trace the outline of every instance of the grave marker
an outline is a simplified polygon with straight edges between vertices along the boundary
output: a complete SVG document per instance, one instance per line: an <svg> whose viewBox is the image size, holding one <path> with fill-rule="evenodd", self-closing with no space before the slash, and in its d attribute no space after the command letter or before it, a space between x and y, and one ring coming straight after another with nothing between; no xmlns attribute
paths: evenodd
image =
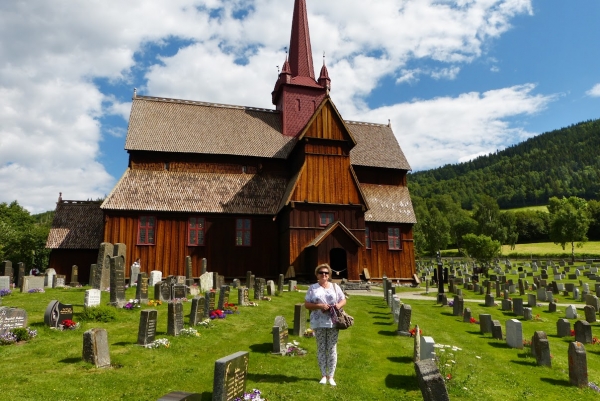
<svg viewBox="0 0 600 401"><path fill-rule="evenodd" d="M588 323L594 323L597 321L596 316L596 312L595 308L591 305L587 305L582 309L584 309L585 319Z"/></svg>
<svg viewBox="0 0 600 401"><path fill-rule="evenodd" d="M147 304L149 300L148 289L149 279L146 273L142 272L137 275L136 300L137 298L141 304Z"/></svg>
<svg viewBox="0 0 600 401"><path fill-rule="evenodd" d="M168 302L168 317L167 334L173 336L178 336L180 332L184 328L183 315L183 304L180 302Z"/></svg>
<svg viewBox="0 0 600 401"><path fill-rule="evenodd" d="M83 350L82 355L84 361L94 364L98 368L103 368L110 367L110 358L107 331L104 329L94 328L87 331L83 334Z"/></svg>
<svg viewBox="0 0 600 401"><path fill-rule="evenodd" d="M239 288L238 289L238 305L243 306L248 306L250 302L249 295L249 291L247 287L241 287Z"/></svg>
<svg viewBox="0 0 600 401"><path fill-rule="evenodd" d="M411 336L410 330L410 326L412 314L412 310L411 306L407 304L403 304L400 308L400 313L397 331L399 335L404 336Z"/></svg>
<svg viewBox="0 0 600 401"><path fill-rule="evenodd" d="M562 338L563 337L567 337L571 336L571 329L570 322L566 319L559 319L557 322L557 336Z"/></svg>
<svg viewBox="0 0 600 401"><path fill-rule="evenodd" d="M155 340L156 329L157 319L157 310L149 310L141 310L137 344L140 345L145 346L151 343Z"/></svg>
<svg viewBox="0 0 600 401"><path fill-rule="evenodd" d="M241 351L217 360L215 363L212 401L229 401L239 397L243 397L246 390L246 384L249 356L249 352Z"/></svg>
<svg viewBox="0 0 600 401"><path fill-rule="evenodd" d="M56 328L66 320L73 320L73 306L69 304L63 304L56 300L52 300L48 305L45 312L44 317L44 322L47 326Z"/></svg>
<svg viewBox="0 0 600 401"><path fill-rule="evenodd" d="M415 370L423 398L424 401L450 401L444 379L441 375L437 366L433 360L427 359L429 360L422 360L415 363Z"/></svg>
<svg viewBox="0 0 600 401"><path fill-rule="evenodd" d="M288 342L288 326L284 317L282 316L276 316L274 324L272 331L273 337L273 354L279 354L284 355L286 351L286 345Z"/></svg>
<svg viewBox="0 0 600 401"><path fill-rule="evenodd" d="M516 319L511 319L506 321L506 337L507 345L512 348L523 349L523 340L522 325L520 321Z"/></svg>
<svg viewBox="0 0 600 401"><path fill-rule="evenodd" d="M588 380L587 359L584 345L579 342L571 342L569 345L568 355L569 371L569 380L571 384L581 388L588 387Z"/></svg>
<svg viewBox="0 0 600 401"><path fill-rule="evenodd" d="M590 325L587 321L582 321L580 320L575 323L574 327L575 333L575 337L576 341L585 344L589 344L593 342L592 333L592 329Z"/></svg>
<svg viewBox="0 0 600 401"><path fill-rule="evenodd" d="M480 328L480 332L483 334L487 333L491 333L492 329L492 322L491 315L489 314L480 314L479 316Z"/></svg>
<svg viewBox="0 0 600 401"><path fill-rule="evenodd" d="M0 336L15 328L25 328L27 325L27 312L23 309L7 307L0 307Z"/></svg>
<svg viewBox="0 0 600 401"><path fill-rule="evenodd" d="M221 287L219 295L218 308L219 310L223 310L225 305L229 303L230 289L229 285L225 285Z"/></svg>
<svg viewBox="0 0 600 401"><path fill-rule="evenodd" d="M433 338L429 336L421 336L420 349L421 353L420 354L420 360L435 359L435 342Z"/></svg>
<svg viewBox="0 0 600 401"><path fill-rule="evenodd" d="M295 304L294 309L294 325L292 334L295 336L302 336L306 329L306 322L307 320L305 307L303 303L298 303L300 304Z"/></svg>
<svg viewBox="0 0 600 401"><path fill-rule="evenodd" d="M110 258L110 304L117 307L122 307L125 303L125 279L124 266L125 260L123 256L116 256Z"/></svg>
<svg viewBox="0 0 600 401"><path fill-rule="evenodd" d="M532 339L531 346L532 352L536 359L537 366L545 366L552 367L552 363L551 359L550 348L546 333L542 331L536 331Z"/></svg>
<svg viewBox="0 0 600 401"><path fill-rule="evenodd" d="M195 326L202 322L205 319L209 317L205 315L205 298L203 297L192 298L191 304L190 321L190 326Z"/></svg>
<svg viewBox="0 0 600 401"><path fill-rule="evenodd" d="M69 285L72 287L76 287L79 286L78 277L78 267L77 265L73 265L71 269L71 281Z"/></svg>
<svg viewBox="0 0 600 401"><path fill-rule="evenodd" d="M112 257L114 253L114 248L113 244L104 242L100 244L97 262L96 263L96 269L92 272L92 276L91 280L92 288L102 290L100 291L105 291L109 288L110 284L110 257Z"/></svg>
<svg viewBox="0 0 600 401"><path fill-rule="evenodd" d="M86 308L98 306L101 304L101 291L97 289L90 289L85 291L84 306Z"/></svg>

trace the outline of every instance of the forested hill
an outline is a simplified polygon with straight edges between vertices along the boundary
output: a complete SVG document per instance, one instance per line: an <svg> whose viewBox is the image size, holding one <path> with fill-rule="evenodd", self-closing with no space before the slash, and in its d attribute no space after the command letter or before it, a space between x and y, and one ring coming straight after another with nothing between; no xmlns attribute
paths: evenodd
<svg viewBox="0 0 600 401"><path fill-rule="evenodd" d="M540 135L501 151L467 162L409 174L408 181L412 196L427 198L435 194L448 194L468 210L482 193L497 199L500 208L507 208L546 204L551 196L576 196L587 199L600 199L600 120L592 120Z"/></svg>

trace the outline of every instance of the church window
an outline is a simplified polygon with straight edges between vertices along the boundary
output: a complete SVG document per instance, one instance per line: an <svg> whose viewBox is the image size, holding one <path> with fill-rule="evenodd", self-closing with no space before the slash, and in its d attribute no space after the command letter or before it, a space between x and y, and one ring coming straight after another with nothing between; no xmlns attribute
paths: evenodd
<svg viewBox="0 0 600 401"><path fill-rule="evenodd" d="M204 242L205 238L205 219L200 217L191 217L188 221L188 246L202 246L206 244Z"/></svg>
<svg viewBox="0 0 600 401"><path fill-rule="evenodd" d="M320 215L319 222L320 226L327 226L333 222L334 220L334 213L330 212L325 212L327 213L320 213Z"/></svg>
<svg viewBox="0 0 600 401"><path fill-rule="evenodd" d="M251 219L236 219L236 246L251 246Z"/></svg>
<svg viewBox="0 0 600 401"><path fill-rule="evenodd" d="M140 216L138 223L138 245L153 245L155 241L155 228L156 220L154 216Z"/></svg>
<svg viewBox="0 0 600 401"><path fill-rule="evenodd" d="M400 229L396 227L389 227L388 230L388 249L393 250L400 250L401 248L400 233Z"/></svg>
<svg viewBox="0 0 600 401"><path fill-rule="evenodd" d="M365 227L365 248L370 249L371 249L371 236L369 227Z"/></svg>

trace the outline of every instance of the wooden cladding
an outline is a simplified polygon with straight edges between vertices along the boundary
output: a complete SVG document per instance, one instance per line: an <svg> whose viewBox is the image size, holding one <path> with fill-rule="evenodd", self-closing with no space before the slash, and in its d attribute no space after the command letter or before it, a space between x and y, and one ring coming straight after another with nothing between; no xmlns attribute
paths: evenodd
<svg viewBox="0 0 600 401"><path fill-rule="evenodd" d="M330 103L327 103L315 117L310 125L305 132L304 137L316 138L343 141L350 140L350 136L346 130L342 122Z"/></svg>
<svg viewBox="0 0 600 401"><path fill-rule="evenodd" d="M249 270L264 277L276 277L280 272L277 238L277 224L269 217L252 217L251 246L236 246L236 217L212 216L205 216L205 246L188 246L188 221L190 216L183 214L168 214L156 215L155 238L154 245L137 246L138 215L130 214L106 215L105 222L104 242L125 243L127 247L126 263L128 267L137 257L141 258L142 271L162 270L163 276L174 275L185 275L185 257L191 255L194 276L200 276L201 258L207 258L209 270L228 277L241 277Z"/></svg>
<svg viewBox="0 0 600 401"><path fill-rule="evenodd" d="M295 189L291 198L292 201L318 203L349 205L356 205L362 203L362 198L358 188L358 184L355 180L351 169L349 157L343 157L327 155L306 155L305 160L305 168L298 181Z"/></svg>
<svg viewBox="0 0 600 401"><path fill-rule="evenodd" d="M400 228L401 244L401 250L389 250L387 234L388 234L388 228L392 225L385 223L368 223L371 236L371 249L361 248L359 258L361 266L360 271L364 267L368 268L372 278L381 278L384 274L390 278L402 278L407 279L411 278L415 271L415 262L414 247L412 235L412 225L405 224L392 226Z"/></svg>

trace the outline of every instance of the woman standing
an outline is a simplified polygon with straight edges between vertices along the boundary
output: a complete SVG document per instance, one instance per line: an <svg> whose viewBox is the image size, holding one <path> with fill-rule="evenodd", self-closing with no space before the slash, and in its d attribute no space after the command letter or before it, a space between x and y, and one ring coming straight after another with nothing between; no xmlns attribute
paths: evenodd
<svg viewBox="0 0 600 401"><path fill-rule="evenodd" d="M331 274L331 267L327 264L320 264L315 270L315 272L318 282L310 286L305 297L305 307L311 311L310 318L310 324L315 333L317 344L317 356L322 377L320 384L326 384L328 380L331 386L335 386L334 375L337 363L337 343L339 331L335 326L332 316L334 312L334 308L341 309L346 303L345 297L340 287L328 281Z"/></svg>

